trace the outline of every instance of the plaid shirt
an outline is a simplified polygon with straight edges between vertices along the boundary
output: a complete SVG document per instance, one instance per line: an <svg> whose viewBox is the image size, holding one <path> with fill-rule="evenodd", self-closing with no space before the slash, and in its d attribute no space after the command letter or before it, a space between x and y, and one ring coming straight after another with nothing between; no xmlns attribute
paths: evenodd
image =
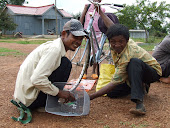
<svg viewBox="0 0 170 128"><path fill-rule="evenodd" d="M141 60L152 67L152 68L156 70L159 75L162 75L162 71L160 65L152 55L150 54L142 48L135 43L132 39L130 39L123 51L119 54L117 53L113 50L111 50L112 55L114 63L115 63L115 72L112 78L112 80L113 84L117 85L125 82L129 85L127 70L126 71L127 66L130 61L131 58L137 58Z"/></svg>

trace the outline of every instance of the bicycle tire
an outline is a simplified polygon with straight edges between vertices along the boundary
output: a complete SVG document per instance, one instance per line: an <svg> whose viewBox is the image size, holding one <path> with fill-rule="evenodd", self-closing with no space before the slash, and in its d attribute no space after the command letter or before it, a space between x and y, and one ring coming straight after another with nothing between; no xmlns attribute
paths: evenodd
<svg viewBox="0 0 170 128"><path fill-rule="evenodd" d="M113 59L112 58L110 49L110 45L105 34L103 34L100 42L100 50L98 50L98 52L96 54L96 61L98 64L103 63L113 63Z"/></svg>
<svg viewBox="0 0 170 128"><path fill-rule="evenodd" d="M76 82L70 90L70 91L74 91L77 87L81 81L85 71L87 68L89 64L90 53L91 49L90 45L90 41L88 38L85 44L83 42L82 44L75 52L71 51L70 50L67 54L67 56L70 60L72 64L72 68L69 79L68 81L74 79L78 80ZM83 55L84 53L84 57Z"/></svg>
<svg viewBox="0 0 170 128"><path fill-rule="evenodd" d="M104 47L100 56L100 59L98 63L99 63L99 64L103 62L104 63L109 63L109 64L113 63L113 60L111 55L110 46L110 45L107 41L104 45Z"/></svg>
<svg viewBox="0 0 170 128"><path fill-rule="evenodd" d="M95 61L94 59L94 55L91 55L90 58L89 62L90 66L93 66L94 64L95 63L97 67L97 74L99 77L100 73L99 68L101 63L105 63L112 64L114 63L112 58L110 49L110 45L105 34L102 34L102 36L101 40L99 44L99 48L96 54L95 55Z"/></svg>

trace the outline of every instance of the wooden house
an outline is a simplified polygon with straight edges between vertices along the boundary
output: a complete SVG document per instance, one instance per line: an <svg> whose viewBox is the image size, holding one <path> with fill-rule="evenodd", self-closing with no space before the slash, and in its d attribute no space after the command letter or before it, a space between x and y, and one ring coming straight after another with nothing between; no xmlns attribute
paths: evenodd
<svg viewBox="0 0 170 128"><path fill-rule="evenodd" d="M73 16L62 9L57 9L54 4L50 5L43 6L39 7L33 7L25 6L11 5L7 4L4 10L8 14L12 17L13 21L18 25L16 29L12 31L7 31L6 34L9 35L13 34L17 32L22 32L23 35L44 35L48 34L47 30L56 30L56 23L57 25L57 31L59 35L63 28L63 26L64 24L72 18L73 18ZM57 23L56 20L56 16L57 18Z"/></svg>

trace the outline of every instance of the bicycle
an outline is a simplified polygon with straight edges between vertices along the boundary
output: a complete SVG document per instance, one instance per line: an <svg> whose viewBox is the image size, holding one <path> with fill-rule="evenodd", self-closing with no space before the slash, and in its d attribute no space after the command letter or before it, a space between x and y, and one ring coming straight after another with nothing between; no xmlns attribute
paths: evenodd
<svg viewBox="0 0 170 128"><path fill-rule="evenodd" d="M97 10L95 9L91 16L88 27L86 31L87 31L89 35L89 40L88 38L85 44L83 42L82 45L73 53L69 52L69 54L68 58L71 60L72 64L72 72L69 79L71 79L76 76L76 72L80 72L79 76L77 80L76 84L74 84L70 91L74 91L78 86L81 81L82 78L86 69L87 69L89 64L90 64L91 67L93 64L97 64L98 65L104 61L108 61L108 63L113 63L112 57L111 56L110 45L107 41L106 39L108 38L106 36L103 32L102 35L101 39L99 43L100 44L98 44L94 29L93 28L93 22L95 14L95 13ZM90 0L88 0L90 3L95 4L98 6L105 5L110 6L123 7L123 5L113 4L106 3L102 4L103 3L94 2ZM98 49L96 54L95 55L94 49L94 45L92 37L92 34L95 38L96 43L97 41L97 45ZM97 69L98 75L99 73L99 66L96 67L98 67ZM90 55L91 50L92 48L92 55Z"/></svg>

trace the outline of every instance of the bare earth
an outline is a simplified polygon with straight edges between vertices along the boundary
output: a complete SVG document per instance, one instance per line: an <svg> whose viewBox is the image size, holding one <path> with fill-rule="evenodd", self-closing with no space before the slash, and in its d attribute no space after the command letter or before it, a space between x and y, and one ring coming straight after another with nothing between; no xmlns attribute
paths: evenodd
<svg viewBox="0 0 170 128"><path fill-rule="evenodd" d="M3 128L170 128L170 85L157 82L152 84L150 90L149 94L145 96L145 106L147 110L147 114L141 117L135 116L129 113L129 109L136 106L129 100L130 96L122 98L116 99L111 99L107 97L102 97L95 99L91 101L90 113L86 116L76 117L65 117L54 115L47 113L39 113L34 111L32 114L33 118L32 122L28 124L22 124L11 119L11 116L19 117L19 113L16 107L9 101L12 99L14 90L15 82L18 70L21 63L22 63L26 56L14 56L11 55L7 56L0 56L0 112L1 110L0 119L0 127ZM6 43L0 43L0 47L18 50L24 53L29 53L39 45L20 44ZM93 89L87 93L91 93L95 91L95 86Z"/></svg>

